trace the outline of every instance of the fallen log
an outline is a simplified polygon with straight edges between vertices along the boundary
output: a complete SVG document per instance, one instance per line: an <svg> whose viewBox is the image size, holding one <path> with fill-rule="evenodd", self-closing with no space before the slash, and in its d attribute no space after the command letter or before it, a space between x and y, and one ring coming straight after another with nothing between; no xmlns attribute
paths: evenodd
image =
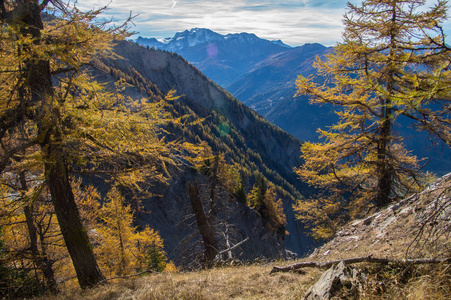
<svg viewBox="0 0 451 300"><path fill-rule="evenodd" d="M271 270L270 274L278 272L287 272L302 268L312 267L317 268L328 268L341 262L343 262L346 264L351 264L363 262L376 263L386 264L390 263L403 264L424 264L447 263L451 263L451 258L431 258L409 259L380 258L373 257L373 255L368 255L370 256L331 261L323 262L303 262L294 264L284 267L280 267L276 266Z"/></svg>

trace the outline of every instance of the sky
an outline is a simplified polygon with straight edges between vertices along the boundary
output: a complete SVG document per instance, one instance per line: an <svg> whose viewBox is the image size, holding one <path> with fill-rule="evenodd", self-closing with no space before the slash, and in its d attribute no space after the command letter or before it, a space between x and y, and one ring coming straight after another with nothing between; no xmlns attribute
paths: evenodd
<svg viewBox="0 0 451 300"><path fill-rule="evenodd" d="M258 37L271 40L280 40L291 46L298 46L308 43L320 43L326 46L333 46L340 41L343 28L342 19L347 7L346 3L360 4L362 0L288 0L284 1L254 0L225 0L219 1L197 0L77 0L77 6L83 10L103 7L108 5L108 10L102 14L105 19L112 19L118 22L125 20L131 14L136 16L130 29L137 33L133 38L140 36L159 39L173 36L177 32L193 28L207 28L222 34L247 32L256 34ZM449 21L446 25L451 28Z"/></svg>

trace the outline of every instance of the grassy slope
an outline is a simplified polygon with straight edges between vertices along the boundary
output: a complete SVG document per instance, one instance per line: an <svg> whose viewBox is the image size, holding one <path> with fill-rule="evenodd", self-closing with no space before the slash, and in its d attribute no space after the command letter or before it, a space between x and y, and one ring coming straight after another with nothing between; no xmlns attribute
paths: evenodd
<svg viewBox="0 0 451 300"><path fill-rule="evenodd" d="M118 299L216 299L299 299L307 290L312 283L320 277L321 271L312 269L302 276L295 273L290 273L269 275L271 265L263 264L234 267L224 267L195 272L183 273L154 274L141 278L118 280L113 284L80 293L67 294L58 296L54 299L103 299L107 300Z"/></svg>
<svg viewBox="0 0 451 300"><path fill-rule="evenodd" d="M413 195L401 203L387 208L365 219L352 222L343 228L334 239L320 248L307 258L298 261L325 261L364 256L372 254L376 257L404 258L408 248L408 257L436 257L445 258L451 256L451 182L451 173L447 179L417 195ZM188 273L180 272L161 274L153 274L140 278L114 280L112 284L87 291L61 295L54 299L238 299L300 299L311 285L317 281L324 270L308 268L296 272L269 274L274 265L283 266L294 262L286 262L258 263L251 265L220 267L209 270ZM366 274L359 290L361 299L451 299L451 268L450 264L412 266L391 264L387 265L362 263L353 265ZM419 228L425 229L419 238Z"/></svg>

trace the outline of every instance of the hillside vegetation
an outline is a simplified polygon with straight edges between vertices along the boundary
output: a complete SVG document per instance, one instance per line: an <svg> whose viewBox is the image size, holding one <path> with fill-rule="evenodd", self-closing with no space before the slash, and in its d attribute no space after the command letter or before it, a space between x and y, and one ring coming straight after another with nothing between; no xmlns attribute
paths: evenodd
<svg viewBox="0 0 451 300"><path fill-rule="evenodd" d="M301 141L268 122L255 112L244 105L223 89L211 81L179 55L159 50L150 49L128 42L122 42L115 47L115 52L124 59L95 60L96 68L103 70L102 80L107 81L123 79L137 88L130 88L125 92L134 97L141 95L149 97L156 93L163 94L173 89L181 96L178 100L172 101L167 108L176 119L189 115L179 124L170 124L165 128L170 134L169 139L181 139L196 144L206 142L214 153L222 153L229 164L244 175L246 193L250 192L257 177L261 175L275 185L276 191L283 202L284 212L287 217L286 229L289 233L284 242L286 248L296 253L303 254L311 249L313 242L305 233L303 227L298 224L295 218L292 206L295 199L300 199L312 192L310 188L298 179L292 168L301 164L300 153ZM158 230L163 230L157 222L153 223L151 215L147 220ZM202 120L190 125L193 120ZM157 214L159 210L149 208ZM160 189L159 194L165 194Z"/></svg>
<svg viewBox="0 0 451 300"><path fill-rule="evenodd" d="M412 127L431 135L431 140L450 147L451 52L441 26L447 17L448 1L439 1L426 12L425 1L363 0L360 7L349 4L345 18L344 42L316 62L317 74L329 80L325 85L319 77L297 77L297 94L308 96L312 102L337 106L338 123L318 132L325 138L325 143L304 143L273 125L240 102L175 53L146 48L127 41L130 18L117 27L96 18L106 7L82 13L75 5L57 0L4 0L0 7L0 297L9 299L33 297L113 299L140 298L146 299L299 298L320 275L318 282L307 290L305 300L316 299L315 293L344 298L369 299L431 297L438 300L449 296L451 211L450 188L451 175L447 175L421 192L434 177L422 171L422 162L404 147L402 117L412 120ZM313 249L313 238L329 242L299 263L292 265L282 260L303 255ZM327 272L299 270L306 267L331 267ZM287 47L263 41L270 51ZM240 34L238 40L258 40L254 35ZM282 266L266 263L278 259ZM280 57L285 63L292 58Z"/></svg>
<svg viewBox="0 0 451 300"><path fill-rule="evenodd" d="M209 270L194 272L180 272L146 275L140 278L118 279L111 281L111 284L81 293L66 294L53 299L281 299L301 299L305 293L324 273L324 269L314 268L305 268L286 273L281 272L269 274L274 266L286 266L293 263L308 262L322 262L373 255L374 257L402 259L406 257L415 258L449 258L451 254L450 228L451 224L451 174L428 187L423 193L412 195L401 202L364 219L351 222L336 234L335 238L317 250L310 256L301 260L269 263L257 262L251 265L219 266ZM379 264L361 263L354 265L366 279L360 282L358 294L351 295L342 292L343 299L448 299L451 291L451 268L449 262L444 264L412 265L399 263Z"/></svg>

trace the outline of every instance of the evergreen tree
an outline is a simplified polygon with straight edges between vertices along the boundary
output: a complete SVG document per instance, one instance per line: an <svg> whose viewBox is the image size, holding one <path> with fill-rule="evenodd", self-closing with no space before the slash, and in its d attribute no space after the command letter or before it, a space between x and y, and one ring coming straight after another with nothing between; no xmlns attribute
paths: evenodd
<svg viewBox="0 0 451 300"><path fill-rule="evenodd" d="M446 46L441 25L447 18L448 1L439 1L429 9L424 9L424 0L364 0L360 6L349 4L344 19L345 29L342 43L338 44L325 61L318 59L315 65L320 76L325 80L324 84L318 84L316 78L299 77L297 81L298 95L309 95L312 103L329 103L338 107L339 123L319 132L326 141L322 143L305 143L302 147L302 157L306 163L296 170L300 177L321 190L323 194L307 201L299 201L296 207L298 217L314 227L314 237L327 238L344 222L350 217L363 216L373 205L380 207L421 188L419 160L403 147L403 139L398 134L397 127L400 121L411 120L421 130L426 130L447 145L451 145L450 125L451 49Z"/></svg>

